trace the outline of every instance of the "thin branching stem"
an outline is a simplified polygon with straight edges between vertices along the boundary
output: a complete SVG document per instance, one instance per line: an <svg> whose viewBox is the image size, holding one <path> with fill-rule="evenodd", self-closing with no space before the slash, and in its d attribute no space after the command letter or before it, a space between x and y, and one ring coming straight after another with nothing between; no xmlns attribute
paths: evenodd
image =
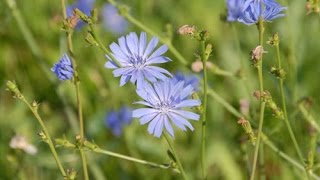
<svg viewBox="0 0 320 180"><path fill-rule="evenodd" d="M257 140L254 153L254 157L252 165L252 170L250 179L253 180L255 175L256 166L259 152L260 141L261 137L262 130L264 118L264 115L265 103L261 97L260 99L260 114L258 130ZM263 55L262 57L263 52L262 51L257 67L259 82L259 87L260 95L262 95L264 90L263 83L263 74L262 70L263 60ZM258 22L259 38L259 45L263 47L263 43L264 25L263 19L264 18L260 17Z"/></svg>
<svg viewBox="0 0 320 180"><path fill-rule="evenodd" d="M261 133L261 138L264 144L267 146L285 160L290 164L302 171L306 171L305 170L304 166L299 163L275 146L273 142L262 132ZM208 91L208 95L214 100L218 102L220 104L233 115L238 118L240 118L244 116L222 97L216 92L212 89L209 89ZM309 172L310 176L314 179L319 180L320 178L319 176L311 172Z"/></svg>
<svg viewBox="0 0 320 180"><path fill-rule="evenodd" d="M204 74L203 79L203 91L204 89L203 96L203 104L202 119L201 124L202 122L202 132L201 151L201 161L202 173L203 179L206 179L206 138L206 121L207 99L207 83L208 85L207 78L207 59L205 45L205 40L202 40L201 43L201 57L203 64L203 70Z"/></svg>
<svg viewBox="0 0 320 180"><path fill-rule="evenodd" d="M287 128L289 132L290 137L293 142L294 146L299 158L300 162L304 165L305 165L301 151L296 139L294 133L290 124L287 112L286 102L285 98L284 89L283 83L284 85L284 79L283 77L279 77L279 83L281 96L282 102L282 108L284 112L284 121ZM278 70L281 70L282 67L281 64L280 52L279 43L277 43L275 44L276 52L277 56ZM308 175L307 169L306 171L307 175Z"/></svg>
<svg viewBox="0 0 320 180"><path fill-rule="evenodd" d="M76 93L78 110L78 114L80 129L80 137L79 141L80 143L79 147L81 158L83 168L84 178L86 180L90 179L89 178L87 164L87 162L85 154L82 148L82 144L81 144L84 139L84 126L82 110L82 104L80 92L80 82L78 74L77 63L75 59L73 49L72 38L73 30L68 28L67 28L66 32L67 36L67 45L69 53L71 57L72 64L74 69L74 77L73 79ZM64 19L65 20L67 19L66 8L64 0L61 0L62 11Z"/></svg>
<svg viewBox="0 0 320 180"><path fill-rule="evenodd" d="M164 136L169 146L171 151L173 154L177 164L179 168L181 174L184 180L187 180L188 179L186 174L185 173L184 169L177 154L172 141L170 138L170 134L169 136L166 132L164 132Z"/></svg>

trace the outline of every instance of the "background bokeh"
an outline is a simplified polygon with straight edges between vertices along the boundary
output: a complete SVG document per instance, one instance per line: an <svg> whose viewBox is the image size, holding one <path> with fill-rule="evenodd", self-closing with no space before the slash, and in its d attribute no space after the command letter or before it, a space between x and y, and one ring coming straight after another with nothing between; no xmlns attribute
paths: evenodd
<svg viewBox="0 0 320 180"><path fill-rule="evenodd" d="M6 0L0 0L0 175L0 179L59 179L60 175L49 149L45 143L41 142L37 134L41 129L33 115L23 103L14 99L5 87L6 80L15 80L22 92L30 101L34 99L41 103L40 112L52 136L58 138L64 135L73 142L78 131L76 101L73 85L69 82L60 82L49 69L55 64L66 50L66 37L62 29L62 17L60 1L26 0L16 0L17 7L27 26L21 28L16 21L17 11L8 8ZM179 27L185 24L195 25L200 29L206 29L210 34L210 42L213 46L213 52L209 61L225 70L235 73L241 70L245 75L244 79L220 76L209 72L209 86L236 108L239 109L239 101L244 98L250 102L250 114L253 118L253 127L257 127L258 101L252 97L252 92L258 88L256 73L250 62L250 52L258 43L258 34L256 26L248 26L238 23L231 24L224 21L226 14L225 1L197 0L147 0L125 0L120 2L127 4L131 9L130 13L145 25L161 35L165 35L168 30L173 33L173 44L189 62L187 66L181 65L169 51L165 54L174 61L163 66L171 72L181 71L185 73L191 73L191 63L198 59L196 55L199 51L199 44L196 40L180 36L176 32ZM166 153L168 146L163 138L155 138L147 133L147 126L140 126L138 120L134 119L131 124L125 126L120 136L115 136L105 122L106 115L113 110L117 110L124 105L134 108L138 107L133 102L139 100L133 85L128 83L123 87L119 87L119 78L114 78L110 69L103 68L106 60L102 51L96 47L89 46L84 39L88 28L84 27L74 33L73 39L75 56L78 61L85 123L85 133L88 140L92 140L104 149L159 163L169 163L170 160ZM266 24L265 41L277 31L281 37L280 48L283 65L288 74L285 83L285 88L289 117L304 157L307 157L310 141L309 126L297 108L299 99L307 96L312 98L313 103L309 111L318 121L320 93L319 79L320 67L319 55L320 40L320 20L317 14L306 15L305 2L296 0L282 0L278 2L288 7L285 17ZM248 141L242 128L237 123L237 119L220 104L209 97L208 113L207 150L208 179L247 179L250 168L254 148ZM123 160L94 153L87 151L91 179L178 179L179 175L169 170L152 168ZM194 132L183 132L176 130L175 144L187 173L197 179L201 178L200 155L200 145L201 127L200 122L192 122L195 127ZM268 179L300 179L303 174L281 158L273 151L265 147L265 172ZM298 160L292 143L283 122L273 117L271 112L267 109L264 131L277 146L291 157ZM271 46L265 45L267 53L264 57L265 86L279 105L281 101L277 79L269 72L270 66L277 65L274 50ZM58 148L58 152L66 168L74 168L78 173L79 179L82 179L81 163L78 151ZM10 148L10 140L17 134L23 136L39 150L35 155L27 154L23 151ZM142 31L130 23L124 34L115 34L103 27L101 15L97 28L98 32L106 46L122 35L132 31L138 32ZM106 1L96 0L93 6L101 10ZM27 27L36 42L26 41ZM315 157L315 164L319 161L318 152ZM315 173L320 173L316 168Z"/></svg>

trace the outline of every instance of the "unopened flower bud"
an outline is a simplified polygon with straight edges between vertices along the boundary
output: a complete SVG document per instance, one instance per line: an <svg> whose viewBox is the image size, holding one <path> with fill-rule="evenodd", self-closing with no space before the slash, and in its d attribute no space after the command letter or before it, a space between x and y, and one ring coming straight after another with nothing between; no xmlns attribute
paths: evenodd
<svg viewBox="0 0 320 180"><path fill-rule="evenodd" d="M48 141L47 137L43 131L42 131L38 133L38 135L44 142L48 142Z"/></svg>
<svg viewBox="0 0 320 180"><path fill-rule="evenodd" d="M250 103L247 99L241 99L239 103L240 103L240 111L243 115L248 116L249 115Z"/></svg>
<svg viewBox="0 0 320 180"><path fill-rule="evenodd" d="M71 169L67 169L67 179L70 180L75 180L77 175L77 172L73 169L69 170Z"/></svg>
<svg viewBox="0 0 320 180"><path fill-rule="evenodd" d="M252 144L255 144L256 138L251 126L250 122L244 118L243 117L238 120L238 124L240 124L242 126L246 133L249 137Z"/></svg>

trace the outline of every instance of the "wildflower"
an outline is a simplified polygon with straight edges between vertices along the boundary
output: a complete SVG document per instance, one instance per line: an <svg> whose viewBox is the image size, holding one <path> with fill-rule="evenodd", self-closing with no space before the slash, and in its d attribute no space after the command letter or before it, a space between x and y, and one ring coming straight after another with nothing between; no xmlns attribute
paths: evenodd
<svg viewBox="0 0 320 180"><path fill-rule="evenodd" d="M157 79L162 80L168 79L166 75L172 76L168 71L162 68L150 65L155 64L163 63L171 61L168 57L162 56L168 49L167 45L163 45L155 51L154 50L158 42L158 38L153 37L147 46L147 37L145 32L141 32L139 39L136 33L132 32L129 35L120 37L117 45L114 41L110 46L113 57L117 59L121 66L120 68L107 54L106 56L109 61L105 65L106 68L116 69L113 72L114 76L117 77L121 76L120 82L120 86L122 86L130 80L131 83L137 83L137 88L141 87L146 79L152 82L156 82Z"/></svg>
<svg viewBox="0 0 320 180"><path fill-rule="evenodd" d="M9 146L14 149L20 149L26 152L27 154L34 155L37 153L37 148L33 145L28 143L27 139L23 136L19 135L17 135L13 137L10 142Z"/></svg>
<svg viewBox="0 0 320 180"><path fill-rule="evenodd" d="M140 119L140 123L141 125L149 123L148 128L148 132L156 137L160 137L162 133L164 128L174 138L174 132L171 123L186 132L186 127L193 131L193 127L187 119L195 120L199 120L200 116L198 114L185 110L189 107L199 106L201 104L200 100L190 99L186 99L191 95L193 91L193 87L190 85L185 86L185 82L180 80L177 84L173 79L168 79L164 81L159 81L152 84L146 83L143 89L137 89L137 94L145 101L139 101L135 103L148 106L148 108L140 108L133 111L133 117Z"/></svg>
<svg viewBox="0 0 320 180"><path fill-rule="evenodd" d="M58 63L54 64L54 65L51 69L51 71L55 73L57 77L61 80L68 80L72 78L73 76L74 71L72 65L72 63L70 59L67 54L64 54L63 56Z"/></svg>
<svg viewBox="0 0 320 180"><path fill-rule="evenodd" d="M110 4L106 4L103 6L102 13L102 19L104 27L108 30L115 34L121 34L125 32L128 26L128 22L121 16L119 15L118 10L117 8Z"/></svg>
<svg viewBox="0 0 320 180"><path fill-rule="evenodd" d="M78 9L85 14L89 16L90 16L91 12L91 11L93 7L94 0L77 0L76 3L73 4L69 6L68 5L66 9L67 17L69 18L73 18L73 10L77 8ZM81 19L80 21L78 21L75 27L75 29L79 29L85 25L85 21L84 23Z"/></svg>
<svg viewBox="0 0 320 180"><path fill-rule="evenodd" d="M114 136L120 136L122 132L122 127L126 124L130 124L132 120L132 110L129 108L125 106L118 111L112 111L108 113L105 120L106 124L111 130Z"/></svg>
<svg viewBox="0 0 320 180"><path fill-rule="evenodd" d="M245 0L227 0L227 8L228 12L227 21L232 22L237 21L240 16L241 16L242 12L242 7L244 4Z"/></svg>
<svg viewBox="0 0 320 180"><path fill-rule="evenodd" d="M199 89L199 85L200 81L199 77L193 74L184 74L180 72L176 72L174 77L173 77L176 82L183 81L185 82L185 86L190 85L192 86L195 91L198 91Z"/></svg>
<svg viewBox="0 0 320 180"><path fill-rule="evenodd" d="M259 20L260 17L262 17L263 21L271 21L276 18L285 16L285 14L281 14L281 12L287 8L282 6L275 1L273 0L246 0L243 6L243 11L242 15L238 18L238 21L243 23L247 25L257 24Z"/></svg>

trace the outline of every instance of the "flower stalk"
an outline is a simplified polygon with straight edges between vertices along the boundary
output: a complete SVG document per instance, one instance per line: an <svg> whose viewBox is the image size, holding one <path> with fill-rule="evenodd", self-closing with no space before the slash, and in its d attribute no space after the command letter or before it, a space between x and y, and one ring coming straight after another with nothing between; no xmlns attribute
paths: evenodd
<svg viewBox="0 0 320 180"><path fill-rule="evenodd" d="M252 170L250 178L250 180L253 180L254 178L257 162L259 152L259 148L260 144L262 130L264 118L264 115L265 103L261 97L260 99L260 115L259 122L257 139L255 148L254 153L254 157L252 165ZM260 94L263 94L263 75L262 68L263 62L262 64L263 53L261 53L256 66L258 72L259 84L259 88ZM262 17L261 16L258 22L259 38L259 45L263 47L263 42L264 26L264 22Z"/></svg>
<svg viewBox="0 0 320 180"><path fill-rule="evenodd" d="M200 42L201 46L201 59L203 63L203 70L204 74L203 79L203 91L204 89L203 96L203 108L201 121L202 125L201 146L201 161L202 173L203 179L206 179L206 140L207 142L206 135L206 123L207 99L207 91L208 87L207 76L207 60L212 50L212 46L209 44L206 49L206 32L204 32Z"/></svg>
<svg viewBox="0 0 320 180"><path fill-rule="evenodd" d="M281 73L280 73L278 78L279 82L281 96L282 102L282 107L284 114L284 116L285 124L289 132L291 140L293 141L295 148L296 151L298 155L299 159L302 164L305 164L300 148L297 142L291 126L289 121L287 112L285 96L284 91L284 85L283 87L285 77L285 73ZM278 70L281 72L282 68L281 63L280 53L279 44L279 39L278 34L275 34L273 37L273 44L276 50L278 67Z"/></svg>
<svg viewBox="0 0 320 180"><path fill-rule="evenodd" d="M69 26L66 22L68 19L67 20L66 8L64 0L61 0L62 11L64 20L65 20L64 25L65 31L66 29L67 39L67 43L68 51L70 55L72 63L74 70L74 76L73 80L75 88L76 93L78 110L78 114L80 130L80 135L79 140L80 144L79 147L83 169L84 177L85 180L88 180L89 178L86 158L82 148L82 143L84 139L84 126L82 110L82 103L80 93L80 83L76 61L74 57L73 47L72 40L73 28Z"/></svg>
<svg viewBox="0 0 320 180"><path fill-rule="evenodd" d="M169 146L172 153L173 153L174 159L175 159L178 166L181 174L184 180L187 180L188 179L186 174L185 173L184 169L180 161L179 157L178 157L172 141L170 138L170 135L167 134L167 132L164 132L164 136Z"/></svg>
<svg viewBox="0 0 320 180"><path fill-rule="evenodd" d="M38 108L39 104L35 101L34 100L31 104L28 102L20 91L15 83L10 81L7 81L7 84L6 84L9 91L11 91L14 95L14 97L20 100L26 104L29 108L37 120L41 127L43 131L44 132L39 133L40 137L47 143L48 143L50 149L52 153L58 167L63 177L67 177L67 175L64 169L56 151L51 137L44 123L44 122L38 113Z"/></svg>

